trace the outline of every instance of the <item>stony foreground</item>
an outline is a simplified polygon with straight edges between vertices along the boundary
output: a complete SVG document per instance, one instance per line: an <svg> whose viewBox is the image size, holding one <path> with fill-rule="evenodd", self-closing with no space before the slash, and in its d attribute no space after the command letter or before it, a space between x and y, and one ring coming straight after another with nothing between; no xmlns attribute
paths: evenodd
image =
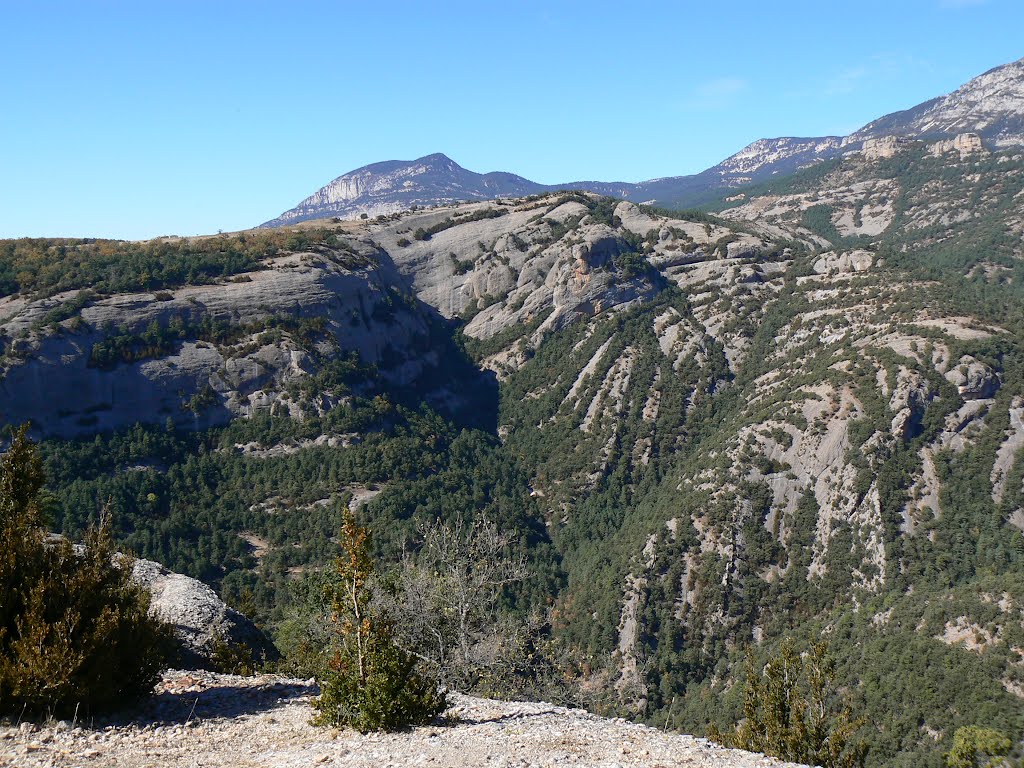
<svg viewBox="0 0 1024 768"><path fill-rule="evenodd" d="M241 677L200 672L167 672L154 698L137 711L103 721L0 724L0 766L38 766L116 766L120 768L225 766L230 768L310 766L447 766L453 768L552 766L648 766L709 768L783 766L779 761L759 755L721 748L703 739L665 733L652 728L543 703L500 702L453 694L444 723L395 734L362 734L310 726L311 702L317 691L312 682L269 676Z"/></svg>

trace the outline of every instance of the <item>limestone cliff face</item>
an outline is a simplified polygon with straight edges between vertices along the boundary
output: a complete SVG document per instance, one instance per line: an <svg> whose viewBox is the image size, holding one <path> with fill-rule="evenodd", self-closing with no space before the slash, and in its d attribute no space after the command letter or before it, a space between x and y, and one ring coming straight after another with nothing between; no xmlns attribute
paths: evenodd
<svg viewBox="0 0 1024 768"><path fill-rule="evenodd" d="M759 180L768 176L782 176L829 158L838 153L844 145L842 137L802 138L784 137L772 139L759 139L714 167L713 171L731 186Z"/></svg>
<svg viewBox="0 0 1024 768"><path fill-rule="evenodd" d="M930 147L930 153L938 157L949 152L957 152L962 159L969 155L986 153L986 149L980 136L975 133L959 134L952 139L937 142Z"/></svg>
<svg viewBox="0 0 1024 768"><path fill-rule="evenodd" d="M890 114L870 123L850 136L852 142L888 134L924 139L951 138L963 133L975 133L994 147L1017 146L1024 142L1024 58L993 69L971 80L952 93L931 100L907 110Z"/></svg>
<svg viewBox="0 0 1024 768"><path fill-rule="evenodd" d="M267 322L318 320L324 331L321 342L335 353L355 352L367 363L378 365L383 376L394 384L407 385L437 361L424 346L429 333L429 317L411 300L401 301L402 281L385 254L368 242L352 241L348 246L361 250L369 265L353 269L343 265L350 252L293 253L266 259L262 269L212 285L183 287L172 292L114 295L100 299L60 326L40 326L40 318L69 296L61 295L35 301L8 299L0 304L0 331L16 340L0 374L0 421L14 424L30 419L41 434L68 436L124 427L139 421L203 428L275 408L301 417L302 407L284 392L288 384L314 373L315 350L303 345L291 332L267 333ZM154 324L164 329L176 322L188 327L214 321L238 330L228 344L194 337L158 354L149 354L133 362L97 366L93 346L116 334L141 333Z"/></svg>

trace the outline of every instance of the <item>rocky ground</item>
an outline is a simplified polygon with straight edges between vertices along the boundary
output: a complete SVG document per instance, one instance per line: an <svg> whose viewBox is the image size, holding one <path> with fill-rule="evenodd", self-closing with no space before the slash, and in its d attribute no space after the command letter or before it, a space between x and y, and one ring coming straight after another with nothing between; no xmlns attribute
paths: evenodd
<svg viewBox="0 0 1024 768"><path fill-rule="evenodd" d="M34 767L113 766L124 768L151 766L220 766L236 768L255 766L418 766L480 767L485 766L690 766L697 768L784 766L780 761L751 753L725 749L707 741L544 703L501 702L453 694L445 719L434 725L393 734L368 734L310 726L315 688L312 682L271 676L241 677L201 672L168 671L154 696L138 709L108 719L0 724L0 766Z"/></svg>

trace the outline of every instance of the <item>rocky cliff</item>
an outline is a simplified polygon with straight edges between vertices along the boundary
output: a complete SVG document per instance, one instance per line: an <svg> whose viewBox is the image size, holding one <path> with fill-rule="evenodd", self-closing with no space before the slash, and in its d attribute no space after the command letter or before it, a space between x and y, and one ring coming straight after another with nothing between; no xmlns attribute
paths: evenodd
<svg viewBox="0 0 1024 768"><path fill-rule="evenodd" d="M394 385L409 386L438 364L437 352L424 348L434 322L428 310L408 295L402 278L384 251L370 240L348 237L338 247L268 255L255 271L239 273L210 285L186 286L155 292L98 296L58 324L43 319L75 298L77 290L39 298L7 297L0 300L0 334L13 340L0 368L0 419L7 424L30 419L40 434L69 436L125 427L139 421L200 428L227 423L231 418L281 410L299 417L306 411L332 407L329 400L301 402L289 396L288 387L308 378L326 358L356 354ZM99 352L119 343L122 357L104 358ZM160 331L175 335L163 342Z"/></svg>
<svg viewBox="0 0 1024 768"><path fill-rule="evenodd" d="M696 729L740 717L743 651L765 656L785 637L832 643L840 682L859 710L885 726L871 733L875 764L940 762L959 726L980 723L1015 733L1024 719L1021 527L1024 521L1023 324L1024 155L965 136L938 140L882 138L777 184L746 187L712 213L665 215L633 203L576 191L443 206L350 223L320 222L322 245L279 249L236 273L151 293L13 294L4 299L4 384L11 400L33 409L45 434L89 437L49 443L64 508L77 509L109 493L132 518L134 540L221 577L225 590L248 588L271 599L330 556L334 509L356 498L393 557L415 546L417 522L467 514L500 519L537 557L532 583L582 683L645 720ZM222 417L223 430L98 432L180 407L176 388L139 410L129 398L69 416L34 393L89 393L82 376L108 381L144 366L165 367L211 393L187 404L192 414ZM498 401L486 432L463 432L425 406L453 401L496 381ZM276 407L254 408L244 379L184 362L180 351L195 347L230 373L262 353ZM377 364L373 389L334 386L348 350ZM134 342L191 307L173 344ZM427 403L400 399L399 388L420 386L448 392ZM70 256L47 242L32 253L63 265ZM475 378L443 376L459 360L476 366ZM204 311L224 319L232 333L201 323ZM128 361L103 355L109 349L127 350Z"/></svg>

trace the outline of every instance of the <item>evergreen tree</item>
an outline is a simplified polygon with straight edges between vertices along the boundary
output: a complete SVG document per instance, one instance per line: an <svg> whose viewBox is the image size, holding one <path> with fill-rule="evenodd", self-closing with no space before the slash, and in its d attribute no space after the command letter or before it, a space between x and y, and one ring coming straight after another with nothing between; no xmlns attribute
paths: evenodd
<svg viewBox="0 0 1024 768"><path fill-rule="evenodd" d="M824 643L815 644L805 656L798 654L790 642L784 641L777 655L768 660L760 673L756 672L752 657L748 656L744 701L744 719L732 734L720 734L713 727L711 737L732 747L763 753L785 760L831 768L855 768L863 766L867 751L866 745L852 738L863 722L853 719L848 709L837 704L832 687L834 668Z"/></svg>
<svg viewBox="0 0 1024 768"><path fill-rule="evenodd" d="M336 562L337 579L331 590L336 636L336 648L321 682L321 695L315 703L320 712L314 722L324 725L349 726L363 733L374 730L390 731L409 725L427 724L447 707L447 700L436 679L417 671L417 658L396 645L394 621L371 607L373 563L369 553L369 532L356 524L354 513L346 509L341 532L341 553Z"/></svg>
<svg viewBox="0 0 1024 768"><path fill-rule="evenodd" d="M172 646L170 628L148 615L149 594L131 580L131 561L114 553L107 517L89 531L80 550L64 539L46 542L39 499L44 480L41 462L23 427L16 432L10 449L0 460L0 714L65 714L77 709L108 709L152 690Z"/></svg>

